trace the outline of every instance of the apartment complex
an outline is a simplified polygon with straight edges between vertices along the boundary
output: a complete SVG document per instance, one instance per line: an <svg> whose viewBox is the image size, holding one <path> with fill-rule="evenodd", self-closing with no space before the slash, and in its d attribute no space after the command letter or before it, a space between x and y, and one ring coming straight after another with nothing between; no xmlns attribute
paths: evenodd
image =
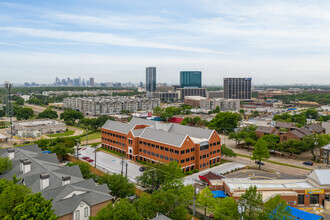
<svg viewBox="0 0 330 220"><path fill-rule="evenodd" d="M178 95L179 99L184 100L185 98L185 96L197 96L206 97L206 89L204 88L176 88L176 90L174 91L178 92Z"/></svg>
<svg viewBox="0 0 330 220"><path fill-rule="evenodd" d="M219 98L215 99L201 99L200 102L200 108L210 110L212 110L219 106L221 112L222 111L239 111L240 107L240 100L236 99L226 99Z"/></svg>
<svg viewBox="0 0 330 220"><path fill-rule="evenodd" d="M252 78L224 78L224 82L223 80L224 86L224 98L227 99L251 99L252 94L251 85Z"/></svg>
<svg viewBox="0 0 330 220"><path fill-rule="evenodd" d="M0 157L7 157L12 161L13 167L12 169L1 174L0 178L5 178L12 181L14 174L19 180L18 184L22 184L28 187L34 193L41 193L44 198L48 200L52 200L52 206L59 220L67 220L71 219L78 220L88 220L90 216L95 216L101 208L105 206L114 199L109 193L111 192L105 184L97 186L92 178L85 180L82 175L78 165L70 167L68 166L61 167L57 158L56 154L46 154L36 145L30 145L14 148L0 149Z"/></svg>
<svg viewBox="0 0 330 220"><path fill-rule="evenodd" d="M202 72L200 71L181 71L180 74L180 86L181 88L192 87L201 88L202 86Z"/></svg>
<svg viewBox="0 0 330 220"><path fill-rule="evenodd" d="M168 163L172 161L177 161L181 166L184 172L195 169L203 170L210 167L210 165L221 161L221 140L218 134L213 130L192 127L171 123L165 123L149 120L137 118L133 118L128 124L124 123L108 120L101 130L102 140L102 147L125 154L127 158L134 160L139 160L151 163L161 162L162 163Z"/></svg>
<svg viewBox="0 0 330 220"><path fill-rule="evenodd" d="M128 110L132 112L141 110L146 111L152 111L156 107L160 105L160 100L158 99L139 98L121 97L92 97L80 98L71 97L63 99L63 107L77 110L85 114L90 115L108 115L121 113L122 110Z"/></svg>
<svg viewBox="0 0 330 220"><path fill-rule="evenodd" d="M45 134L61 133L66 131L66 124L62 122L54 120L30 120L26 121L21 121L13 122L13 129L15 134L20 137L31 137L38 138Z"/></svg>

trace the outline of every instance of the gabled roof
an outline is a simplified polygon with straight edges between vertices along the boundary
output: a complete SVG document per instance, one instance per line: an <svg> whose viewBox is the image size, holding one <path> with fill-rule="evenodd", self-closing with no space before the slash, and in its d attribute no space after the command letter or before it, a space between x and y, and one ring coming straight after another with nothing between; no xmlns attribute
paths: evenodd
<svg viewBox="0 0 330 220"><path fill-rule="evenodd" d="M274 127L261 126L257 126L259 127L255 130L255 132L259 132L268 134L272 134L271 133L274 129Z"/></svg>
<svg viewBox="0 0 330 220"><path fill-rule="evenodd" d="M297 130L305 135L312 135L313 133L308 129L304 127L302 128L300 128Z"/></svg>
<svg viewBox="0 0 330 220"><path fill-rule="evenodd" d="M312 131L316 132L317 133L321 133L325 131L325 128L324 128L318 124L312 124L314 125L309 125L308 128Z"/></svg>
<svg viewBox="0 0 330 220"><path fill-rule="evenodd" d="M287 122L280 122L280 121L276 123L275 127L282 128L289 128L293 127L293 123Z"/></svg>
<svg viewBox="0 0 330 220"><path fill-rule="evenodd" d="M214 130L212 130L187 126L177 124L173 124L170 129L169 132L170 132L183 135L187 135L191 137L195 137L203 139L209 139L212 134Z"/></svg>
<svg viewBox="0 0 330 220"><path fill-rule="evenodd" d="M316 169L310 173L307 177L315 181L316 182L320 185L330 185L330 169Z"/></svg>
<svg viewBox="0 0 330 220"><path fill-rule="evenodd" d="M326 150L330 150L330 144L328 144L322 147L321 148Z"/></svg>
<svg viewBox="0 0 330 220"><path fill-rule="evenodd" d="M110 191L106 185L96 186L96 185L93 179L85 180L83 178L79 166L73 166L71 167L67 166L61 167L55 154L46 154L42 152L38 145L29 145L27 146L11 148L15 150L13 159L12 160L13 168L9 171L0 176L0 178L6 178L11 180L13 175L17 175L17 178L21 178L20 184L24 183L28 187L35 193L40 191L47 200L53 199L52 204L55 211L54 213L58 216L62 216L73 212L82 200L91 206L113 199L113 197L109 193ZM29 159L31 162L31 171L24 174L20 171L20 159ZM41 184L40 175L47 174L49 174L49 186L41 190L40 185ZM62 186L62 176L70 176L70 184ZM0 149L0 153L1 157L8 157L7 149ZM65 198L72 193L74 193L75 191L84 192L78 195L74 194L69 198Z"/></svg>
<svg viewBox="0 0 330 220"><path fill-rule="evenodd" d="M294 130L290 131L290 132L300 138L302 138L306 135L304 134L298 130Z"/></svg>
<svg viewBox="0 0 330 220"><path fill-rule="evenodd" d="M135 125L123 123L115 121L109 120L103 125L103 127L101 128L108 129L122 133L127 134L128 134L128 133L134 126Z"/></svg>

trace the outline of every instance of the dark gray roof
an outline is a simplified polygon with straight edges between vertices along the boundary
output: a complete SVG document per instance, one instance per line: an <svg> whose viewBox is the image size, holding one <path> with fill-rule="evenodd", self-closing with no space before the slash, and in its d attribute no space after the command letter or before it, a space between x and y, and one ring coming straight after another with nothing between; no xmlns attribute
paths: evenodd
<svg viewBox="0 0 330 220"><path fill-rule="evenodd" d="M128 133L134 126L135 125L123 123L115 121L109 120L103 125L103 127L101 128L108 129L122 133L127 134L128 134Z"/></svg>
<svg viewBox="0 0 330 220"><path fill-rule="evenodd" d="M174 146L180 147L186 136L184 135L176 134L155 129L147 127L144 131L140 136L141 138L145 138L149 140L152 140L166 144L168 144Z"/></svg>
<svg viewBox="0 0 330 220"><path fill-rule="evenodd" d="M321 148L325 150L330 150L330 144L328 144L322 147Z"/></svg>
<svg viewBox="0 0 330 220"><path fill-rule="evenodd" d="M300 128L297 130L305 135L309 135L313 134L309 129L305 128Z"/></svg>
<svg viewBox="0 0 330 220"><path fill-rule="evenodd" d="M272 134L271 133L274 129L274 127L260 126L256 129L255 133L256 132L259 132L268 134Z"/></svg>
<svg viewBox="0 0 330 220"><path fill-rule="evenodd" d="M302 138L306 135L304 134L298 130L294 130L290 132L292 133L297 136L297 137Z"/></svg>
<svg viewBox="0 0 330 220"><path fill-rule="evenodd" d="M55 154L44 154L37 145L29 145L27 146L19 147L15 148L14 158L12 160L13 168L9 171L0 176L0 178L6 178L11 180L13 175L17 175L17 178L21 178L20 184L24 183L33 193L40 192L48 200L53 199L52 203L56 215L61 216L72 213L77 207L82 200L91 206L110 200L114 198L109 194L110 191L106 185L97 186L92 179L86 180L83 179L79 166L73 166L71 167L67 166L61 167ZM20 171L20 159L29 159L31 162L31 171L24 174ZM42 190L40 188L40 176L45 174L49 174L49 186ZM62 176L70 176L70 184L62 186ZM1 157L8 157L7 149L0 149L0 153ZM67 196L76 191L80 191L79 195L73 194L75 195Z"/></svg>
<svg viewBox="0 0 330 220"><path fill-rule="evenodd" d="M209 139L214 130L212 130L187 126L177 124L173 124L169 131L170 132L183 135L188 135L191 137L201 138L205 139Z"/></svg>
<svg viewBox="0 0 330 220"><path fill-rule="evenodd" d="M159 122L153 120L149 120L140 118L133 117L130 121L129 124L134 125L151 125L155 126L157 122L158 124Z"/></svg>
<svg viewBox="0 0 330 220"><path fill-rule="evenodd" d="M318 124L312 124L314 125L309 125L308 128L312 131L317 132L315 133L320 133L325 131L325 128L324 128Z"/></svg>
<svg viewBox="0 0 330 220"><path fill-rule="evenodd" d="M287 122L277 122L275 126L275 127L282 128L289 128L293 127L293 123Z"/></svg>

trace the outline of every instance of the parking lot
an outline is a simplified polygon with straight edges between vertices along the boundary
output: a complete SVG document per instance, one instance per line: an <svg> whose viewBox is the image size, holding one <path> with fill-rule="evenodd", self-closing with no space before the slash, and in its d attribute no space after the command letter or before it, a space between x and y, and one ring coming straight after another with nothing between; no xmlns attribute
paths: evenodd
<svg viewBox="0 0 330 220"><path fill-rule="evenodd" d="M97 164L97 168L101 168L101 170L105 170L110 173L121 173L123 167L123 171L125 175L126 173L126 164L128 165L127 168L128 173L127 175L130 181L136 183L136 179L134 179L142 173L138 170L141 166L131 162L131 160L128 160L124 159L124 164L122 167L122 159L103 152L101 151L97 151L96 162ZM79 151L81 153L80 158L85 157L89 157L93 160L95 156L94 152L94 148L88 147L86 147ZM94 165L94 162L91 162L92 165Z"/></svg>

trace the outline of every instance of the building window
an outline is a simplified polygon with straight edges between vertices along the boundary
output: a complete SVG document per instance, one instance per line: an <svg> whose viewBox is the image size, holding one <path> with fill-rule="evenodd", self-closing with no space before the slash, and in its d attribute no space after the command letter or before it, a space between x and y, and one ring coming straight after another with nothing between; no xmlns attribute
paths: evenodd
<svg viewBox="0 0 330 220"><path fill-rule="evenodd" d="M283 136L283 140L287 140L287 136Z"/></svg>
<svg viewBox="0 0 330 220"><path fill-rule="evenodd" d="M154 149L155 145L154 144L151 145Z"/></svg>
<svg viewBox="0 0 330 220"><path fill-rule="evenodd" d="M298 194L298 205L304 205L304 194Z"/></svg>
<svg viewBox="0 0 330 220"><path fill-rule="evenodd" d="M139 144L142 144L142 141L139 141Z"/></svg>
<svg viewBox="0 0 330 220"><path fill-rule="evenodd" d="M159 157L159 154L156 154L156 157Z"/></svg>
<svg viewBox="0 0 330 220"><path fill-rule="evenodd" d="M319 204L319 194L310 194L310 204Z"/></svg>
<svg viewBox="0 0 330 220"><path fill-rule="evenodd" d="M186 161L183 159L182 158L181 163L184 163Z"/></svg>
<svg viewBox="0 0 330 220"><path fill-rule="evenodd" d="M165 157L162 155L160 155L160 158L163 159Z"/></svg>
<svg viewBox="0 0 330 220"><path fill-rule="evenodd" d="M143 145L146 145L146 142L143 142Z"/></svg>
<svg viewBox="0 0 330 220"><path fill-rule="evenodd" d="M155 156L155 153L153 152L151 152L152 156Z"/></svg>
<svg viewBox="0 0 330 220"><path fill-rule="evenodd" d="M175 150L175 154L179 154L179 151L177 150Z"/></svg>
<svg viewBox="0 0 330 220"><path fill-rule="evenodd" d="M84 210L84 216L87 217L88 217L88 207L85 207Z"/></svg>
<svg viewBox="0 0 330 220"><path fill-rule="evenodd" d="M191 157L192 162L194 159L194 155L193 157Z"/></svg>
<svg viewBox="0 0 330 220"><path fill-rule="evenodd" d="M147 154L150 154L150 151L147 151Z"/></svg>
<svg viewBox="0 0 330 220"><path fill-rule="evenodd" d="M146 153L146 150L143 150L143 153Z"/></svg>
<svg viewBox="0 0 330 220"><path fill-rule="evenodd" d="M80 211L78 210L74 213L76 213L76 220L80 220Z"/></svg>
<svg viewBox="0 0 330 220"><path fill-rule="evenodd" d="M160 150L164 150L164 146L163 148L161 145Z"/></svg>
<svg viewBox="0 0 330 220"><path fill-rule="evenodd" d="M217 142L217 145L220 145L220 142Z"/></svg>
<svg viewBox="0 0 330 220"><path fill-rule="evenodd" d="M194 152L196 150L193 148L191 148L191 152Z"/></svg>
<svg viewBox="0 0 330 220"><path fill-rule="evenodd" d="M181 154L184 154L186 152L183 150L182 149Z"/></svg>
<svg viewBox="0 0 330 220"><path fill-rule="evenodd" d="M139 149L140 152L142 152L142 149Z"/></svg>
<svg viewBox="0 0 330 220"><path fill-rule="evenodd" d="M156 145L156 149L159 149L159 145Z"/></svg>
<svg viewBox="0 0 330 220"><path fill-rule="evenodd" d="M147 143L147 146L151 146L151 144L149 143Z"/></svg>
<svg viewBox="0 0 330 220"><path fill-rule="evenodd" d="M172 149L170 149L170 152L173 153L175 151Z"/></svg>
<svg viewBox="0 0 330 220"><path fill-rule="evenodd" d="M173 158L170 158L170 161L173 161Z"/></svg>
<svg viewBox="0 0 330 220"><path fill-rule="evenodd" d="M165 160L168 160L168 158L169 157L165 156Z"/></svg>
<svg viewBox="0 0 330 220"><path fill-rule="evenodd" d="M186 171L189 171L189 167L188 168L187 166Z"/></svg>
<svg viewBox="0 0 330 220"><path fill-rule="evenodd" d="M190 151L190 149L188 149L187 148L186 153L189 153Z"/></svg>
<svg viewBox="0 0 330 220"><path fill-rule="evenodd" d="M189 162L190 158L186 158L186 162Z"/></svg>
<svg viewBox="0 0 330 220"><path fill-rule="evenodd" d="M200 146L200 151L201 151L209 149L209 145L208 144L206 145Z"/></svg>

